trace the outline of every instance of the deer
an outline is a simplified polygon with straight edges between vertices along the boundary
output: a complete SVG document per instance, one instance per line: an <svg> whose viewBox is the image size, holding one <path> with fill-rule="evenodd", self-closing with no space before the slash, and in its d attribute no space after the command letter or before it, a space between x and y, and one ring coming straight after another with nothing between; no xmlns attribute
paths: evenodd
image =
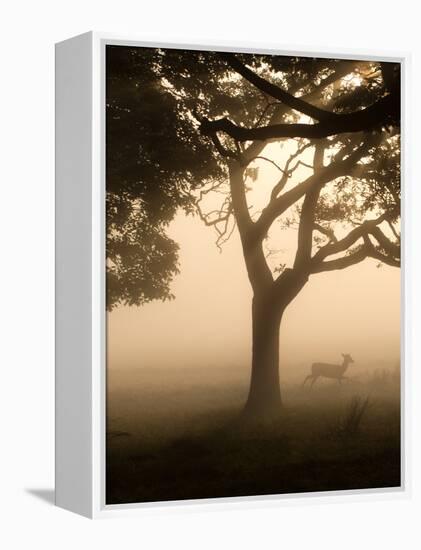
<svg viewBox="0 0 421 550"><path fill-rule="evenodd" d="M338 380L339 385L345 377L344 374L350 364L355 363L350 354L342 354L343 359L343 363L340 365L324 363L317 362L312 364L311 369L311 373L305 379L302 385L303 387L309 379L311 382L311 388L319 377L329 378Z"/></svg>

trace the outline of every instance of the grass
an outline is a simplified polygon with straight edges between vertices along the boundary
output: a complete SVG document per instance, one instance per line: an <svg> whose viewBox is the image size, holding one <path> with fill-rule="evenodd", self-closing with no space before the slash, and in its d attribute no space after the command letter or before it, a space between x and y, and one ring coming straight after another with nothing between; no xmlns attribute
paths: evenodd
<svg viewBox="0 0 421 550"><path fill-rule="evenodd" d="M334 424L329 427L328 434L332 437L346 438L355 437L361 430L361 422L368 409L370 402L367 396L364 400L361 396L355 395L349 401L344 413L340 415Z"/></svg>
<svg viewBox="0 0 421 550"><path fill-rule="evenodd" d="M108 398L107 477L107 503L120 503L322 491L400 486L400 420L399 387L391 378L386 386L376 389L368 380L358 385L358 392L370 391L370 400L357 395L352 384L343 385L323 384L309 392L295 384L284 388L285 407L278 421L268 429L241 427L237 421L247 390L247 382L233 378L228 383L210 383L202 372L195 375L178 379L168 373L154 384L142 373L136 378L110 385L113 389ZM326 437L326 425L330 426L335 437Z"/></svg>

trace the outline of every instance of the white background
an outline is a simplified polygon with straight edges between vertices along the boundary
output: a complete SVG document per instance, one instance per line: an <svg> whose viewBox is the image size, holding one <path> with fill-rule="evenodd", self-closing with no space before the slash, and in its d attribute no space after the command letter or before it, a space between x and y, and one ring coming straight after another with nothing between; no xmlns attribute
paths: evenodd
<svg viewBox="0 0 421 550"><path fill-rule="evenodd" d="M288 48L357 48L367 53L376 50L412 52L413 69L411 113L412 135L408 136L411 159L411 195L408 202L414 218L411 230L411 278L420 280L419 241L420 170L415 164L421 152L418 100L421 83L419 18L414 11L418 2L302 0L298 2L268 1L261 3L241 1L215 0L209 2L117 0L16 1L2 4L0 63L1 212L0 217L1 252L0 287L1 332L0 431L0 543L3 548L135 548L279 548L368 549L372 547L416 549L420 547L421 495L419 468L421 461L419 424L421 417L419 334L420 330L420 294L414 285L407 289L413 322L407 331L414 334L411 365L412 471L412 497L399 500L379 496L374 500L308 501L279 505L202 509L196 506L191 514L178 509L94 522L52 507L53 467L53 325L53 250L54 42L90 30L100 30L147 39L203 43L207 40L233 40L257 46L262 42Z"/></svg>

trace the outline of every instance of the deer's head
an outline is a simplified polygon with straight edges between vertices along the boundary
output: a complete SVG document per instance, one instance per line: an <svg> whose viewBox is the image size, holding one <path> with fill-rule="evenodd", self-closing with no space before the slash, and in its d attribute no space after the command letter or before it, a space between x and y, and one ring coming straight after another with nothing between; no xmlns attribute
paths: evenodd
<svg viewBox="0 0 421 550"><path fill-rule="evenodd" d="M343 358L345 363L348 364L354 363L354 361L351 356L350 354L344 354L342 353Z"/></svg>

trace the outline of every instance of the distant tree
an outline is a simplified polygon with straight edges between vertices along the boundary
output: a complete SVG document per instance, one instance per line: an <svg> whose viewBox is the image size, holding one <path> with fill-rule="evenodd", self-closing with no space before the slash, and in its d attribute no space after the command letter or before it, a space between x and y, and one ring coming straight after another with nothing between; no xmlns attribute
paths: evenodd
<svg viewBox="0 0 421 550"><path fill-rule="evenodd" d="M216 228L218 247L238 228L247 272L253 292L252 313L252 375L245 413L249 417L271 418L279 413L281 405L279 377L279 327L285 311L313 274L349 267L369 258L398 267L400 250L399 217L400 212L399 65L382 63L165 50L152 50L149 76L139 64L133 71L137 78L145 78L145 91L153 81L158 98L151 111L144 105L150 120L138 137L130 136L142 149L133 153L136 162L144 162L144 148L152 150L157 161L146 173L154 187L149 199L154 208L146 209L149 231L166 226L180 205L190 212L195 209L205 224ZM259 183L260 163L270 163L280 172L266 204L258 213L249 202L250 191ZM275 223L283 227L296 227L298 237L295 258L290 267L274 260L281 236L274 229ZM135 227L142 231L144 189L149 187L140 168L139 176L133 183L129 203L138 207L132 219ZM287 156L268 154L265 149L269 142L286 140L290 151ZM148 255L149 242L134 230L133 246L145 247ZM130 282L139 290L147 280L136 278L136 268L130 271ZM219 207L207 210L209 195L222 198ZM131 299L132 288L126 285L125 302L141 303ZM156 297L168 297L167 293L156 282ZM129 224L114 227L125 238ZM159 270L150 269L151 280L161 277ZM164 213L154 219L155 209L159 204ZM122 190L119 180L115 193L117 201ZM174 268L174 256L170 256L166 265ZM124 249L119 257L122 266L126 262ZM145 55L143 50L134 50L133 57ZM165 118L166 100L172 112ZM115 168L119 175L120 160L116 157ZM127 79L127 72L122 80L123 90ZM134 295L146 294L135 290Z"/></svg>

